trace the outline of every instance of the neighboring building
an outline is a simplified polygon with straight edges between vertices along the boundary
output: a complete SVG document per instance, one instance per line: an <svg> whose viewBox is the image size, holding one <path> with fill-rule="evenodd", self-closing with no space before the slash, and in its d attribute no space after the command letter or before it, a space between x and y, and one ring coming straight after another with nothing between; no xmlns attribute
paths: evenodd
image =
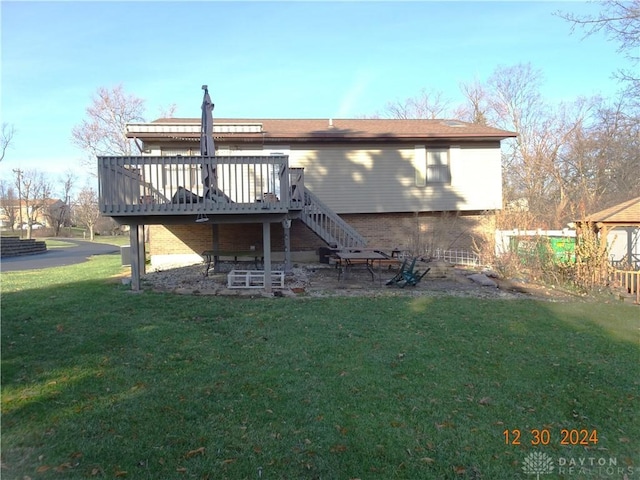
<svg viewBox="0 0 640 480"><path fill-rule="evenodd" d="M200 119L162 119L149 123L128 125L127 136L136 140L142 157L99 158L102 212L123 224L149 225L149 245L152 265L200 261L203 249L246 250L261 244L265 230L260 228L269 207L273 252L290 251L294 259L316 258L319 246L370 246L426 253L432 248L470 248L473 229L477 228L484 214L502 208L501 140L517 136L512 132L453 120L313 119L214 119L216 156L212 166L199 159ZM198 215L206 215L210 222L200 222ZM283 229L277 223L291 220ZM216 181L213 191L209 179Z"/></svg>
<svg viewBox="0 0 640 480"><path fill-rule="evenodd" d="M43 201L31 200L28 207L25 201L11 200L2 200L0 203L0 227L7 229L12 229L11 222L13 218L13 229L20 230L21 226L19 221L22 221L22 229L26 231L30 218L34 229L45 228L50 226L48 215L65 204L61 200L48 198Z"/></svg>

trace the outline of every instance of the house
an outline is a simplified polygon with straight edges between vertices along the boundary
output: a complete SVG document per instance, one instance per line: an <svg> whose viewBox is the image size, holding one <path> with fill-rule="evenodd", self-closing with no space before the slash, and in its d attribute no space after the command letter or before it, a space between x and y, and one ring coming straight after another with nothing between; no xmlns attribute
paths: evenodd
<svg viewBox="0 0 640 480"><path fill-rule="evenodd" d="M101 212L127 225L149 225L149 250L152 266L202 261L203 250L237 251L268 250L286 261L317 258L319 247L347 247L370 246L424 253L433 248L471 247L472 235L486 213L502 208L501 140L517 136L513 132L452 120L326 119L214 119L215 157L199 157L200 119L169 119L127 125L127 136L135 140L142 154L137 157L104 157L98 158ZM143 247L140 228L132 228L132 241Z"/></svg>
<svg viewBox="0 0 640 480"><path fill-rule="evenodd" d="M26 230L30 222L33 229L47 228L51 226L51 216L56 214L66 205L61 200L48 198L41 200L37 200L31 199L28 203L23 200L5 198L0 201L0 227L7 229L21 229Z"/></svg>

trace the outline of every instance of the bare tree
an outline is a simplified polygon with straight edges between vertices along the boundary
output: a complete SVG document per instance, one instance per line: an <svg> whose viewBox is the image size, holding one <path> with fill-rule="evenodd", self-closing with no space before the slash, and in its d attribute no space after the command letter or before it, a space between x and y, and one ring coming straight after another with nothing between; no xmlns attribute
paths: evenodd
<svg viewBox="0 0 640 480"><path fill-rule="evenodd" d="M568 12L557 12L558 16L570 22L572 31L579 27L585 31L585 36L589 36L601 31L610 39L618 43L618 52L624 55L632 64L632 69L618 71L618 77L627 84L627 95L634 99L637 108L640 94L640 76L637 69L640 59L640 0L621 1L617 0L605 0L600 2L602 9L598 15L578 15Z"/></svg>
<svg viewBox="0 0 640 480"><path fill-rule="evenodd" d="M95 236L95 226L101 216L98 203L98 197L96 192L93 188L86 186L79 193L74 206L74 215L76 222L89 230L91 240L93 241Z"/></svg>
<svg viewBox="0 0 640 480"><path fill-rule="evenodd" d="M571 167L569 154L570 146L574 139L585 131L595 109L594 99L579 98L575 101L559 104L551 113L539 132L540 144L537 155L541 156L540 164L542 169L538 175L548 177L549 187L546 193L546 210L537 212L551 227L564 227L569 221L576 219L576 202L589 193L578 189L573 181L575 177L571 173Z"/></svg>
<svg viewBox="0 0 640 480"><path fill-rule="evenodd" d="M14 183L16 187L18 195L18 210L17 215L19 223L19 227L20 237L22 237L23 221L22 195L21 191L22 185L22 179L23 171L20 169L14 169L13 172L15 176Z"/></svg>
<svg viewBox="0 0 640 480"><path fill-rule="evenodd" d="M43 173L36 170L30 170L24 171L18 169L14 170L15 176L15 183L19 193L20 209L19 207L20 229L26 222L26 238L32 238L33 224L37 222L40 217L44 215L44 209L51 192L51 185L48 179Z"/></svg>
<svg viewBox="0 0 640 480"><path fill-rule="evenodd" d="M489 108L489 100L487 91L485 86L481 84L477 79L471 82L464 82L460 84L460 90L465 98L466 102L455 110L454 116L458 119L481 125L488 125L488 121L487 116Z"/></svg>
<svg viewBox="0 0 640 480"><path fill-rule="evenodd" d="M625 112L626 106L619 100L615 102L600 101L595 107L592 121L577 132L568 140L565 159L566 170L564 176L573 199L574 211L574 218L582 218L587 213L605 208L637 196L640 189L640 155L640 124L629 117Z"/></svg>
<svg viewBox="0 0 640 480"><path fill-rule="evenodd" d="M115 236L123 233L123 229L122 225L118 224L112 217L101 216L98 220L94 227L95 233L102 235L108 235Z"/></svg>
<svg viewBox="0 0 640 480"><path fill-rule="evenodd" d="M445 98L443 93L439 91L422 89L419 95L407 99L403 102L400 101L390 102L386 105L385 112L385 116L397 119L434 119L448 117L449 100Z"/></svg>
<svg viewBox="0 0 640 480"><path fill-rule="evenodd" d="M609 104L603 101L597 111L597 118L570 145L570 159L574 174L573 179L582 191L578 210L591 211L595 208L604 208L636 196L640 190L640 159L638 155L640 148L640 75L637 68L640 62L640 0L605 0L598 2L602 9L596 15L579 15L569 12L557 12L558 16L570 22L572 32L581 29L586 37L602 32L608 39L617 43L619 52L631 63L631 68L619 70L615 75L624 85L620 98Z"/></svg>
<svg viewBox="0 0 640 480"><path fill-rule="evenodd" d="M95 157L102 155L132 155L134 142L127 138L125 132L127 123L137 121L143 121L144 105L144 100L124 92L122 84L111 89L100 87L92 99L92 103L86 110L87 117L78 125L72 129L72 142L77 146L85 151L89 156L83 161L85 166L95 167Z"/></svg>
<svg viewBox="0 0 640 480"><path fill-rule="evenodd" d="M4 159L6 152L10 145L13 139L15 132L15 130L13 126L3 122L2 127L2 131L0 137L0 163Z"/></svg>
<svg viewBox="0 0 640 480"><path fill-rule="evenodd" d="M54 236L59 236L62 227L70 223L71 214L70 201L71 191L74 185L76 178L75 174L69 170L60 181L61 185L61 196L62 200L50 203L45 210L45 215L48 221L49 225L54 231Z"/></svg>
<svg viewBox="0 0 640 480"><path fill-rule="evenodd" d="M58 201L48 203L45 207L43 212L49 226L53 231L53 236L59 236L62 228L68 222L69 214L68 206L61 200L56 200Z"/></svg>
<svg viewBox="0 0 640 480"><path fill-rule="evenodd" d="M159 118L173 118L177 109L177 104L173 103L168 106L161 106L158 111L159 115L158 114Z"/></svg>
<svg viewBox="0 0 640 480"><path fill-rule="evenodd" d="M593 101L589 99L580 99L562 104L551 105L543 99L540 93L542 74L528 63L505 67L499 67L488 80L486 89L488 95L486 116L492 124L518 132L518 138L505 142L503 168L505 204L526 204L530 214L526 217L538 227L563 227L572 216L575 190L569 181L566 153L570 140L583 129L593 109Z"/></svg>
<svg viewBox="0 0 640 480"><path fill-rule="evenodd" d="M0 183L0 208L11 230L14 231L17 220L20 203L16 191L13 186L9 184L3 179Z"/></svg>
<svg viewBox="0 0 640 480"><path fill-rule="evenodd" d="M537 133L548 113L540 95L541 73L533 69L530 64L519 64L514 66L498 67L487 81L488 101L488 114L490 123L496 126L517 132L518 138L504 142L503 157L503 174L505 202L510 202L525 198L530 209L537 210L539 202L543 201L546 179L541 174L540 159L536 154L538 143Z"/></svg>

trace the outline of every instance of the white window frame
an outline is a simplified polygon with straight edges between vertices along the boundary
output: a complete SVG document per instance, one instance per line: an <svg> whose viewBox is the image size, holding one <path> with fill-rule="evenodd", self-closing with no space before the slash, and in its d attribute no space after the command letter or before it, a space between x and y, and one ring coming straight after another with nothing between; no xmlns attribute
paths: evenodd
<svg viewBox="0 0 640 480"><path fill-rule="evenodd" d="M276 194L279 199L280 197L280 190L279 171L275 170L274 166L269 165L268 172L268 183L267 190ZM269 156L290 156L290 146L286 146L264 145L262 153Z"/></svg>
<svg viewBox="0 0 640 480"><path fill-rule="evenodd" d="M200 181L199 175L200 171L200 166L193 164L191 165L165 165L161 172L162 177L161 182L164 188L173 188L179 185L172 185L172 180L178 179L179 180L182 175L182 179L188 181L191 186L197 185ZM161 149L161 156L191 156L190 149L180 148L182 149Z"/></svg>
<svg viewBox="0 0 640 480"><path fill-rule="evenodd" d="M415 183L417 187L423 187L431 185L447 185L451 184L450 148L444 147L433 147L427 148L424 146L415 146L414 154L415 176Z"/></svg>

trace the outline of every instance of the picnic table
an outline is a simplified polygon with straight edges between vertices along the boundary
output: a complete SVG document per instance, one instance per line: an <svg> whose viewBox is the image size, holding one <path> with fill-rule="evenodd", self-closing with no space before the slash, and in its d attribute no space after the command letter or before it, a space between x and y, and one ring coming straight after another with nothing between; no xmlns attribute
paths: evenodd
<svg viewBox="0 0 640 480"><path fill-rule="evenodd" d="M358 251L339 251L335 253L336 256L339 260L338 269L338 281L344 272L345 279L350 271L354 266L364 266L371 275L373 282L375 279L375 272L374 268L375 262L378 262L378 272L380 272L381 264L392 259L393 258L379 251L364 250ZM392 261L396 261L394 258Z"/></svg>
<svg viewBox="0 0 640 480"><path fill-rule="evenodd" d="M226 258L233 258L234 263L238 263L240 258L245 258L252 259L256 269L260 269L260 264L264 262L264 256L263 252L256 250L234 251L205 250L201 255L204 259L206 266L204 276L207 277L212 263L215 272L216 271L221 257Z"/></svg>

